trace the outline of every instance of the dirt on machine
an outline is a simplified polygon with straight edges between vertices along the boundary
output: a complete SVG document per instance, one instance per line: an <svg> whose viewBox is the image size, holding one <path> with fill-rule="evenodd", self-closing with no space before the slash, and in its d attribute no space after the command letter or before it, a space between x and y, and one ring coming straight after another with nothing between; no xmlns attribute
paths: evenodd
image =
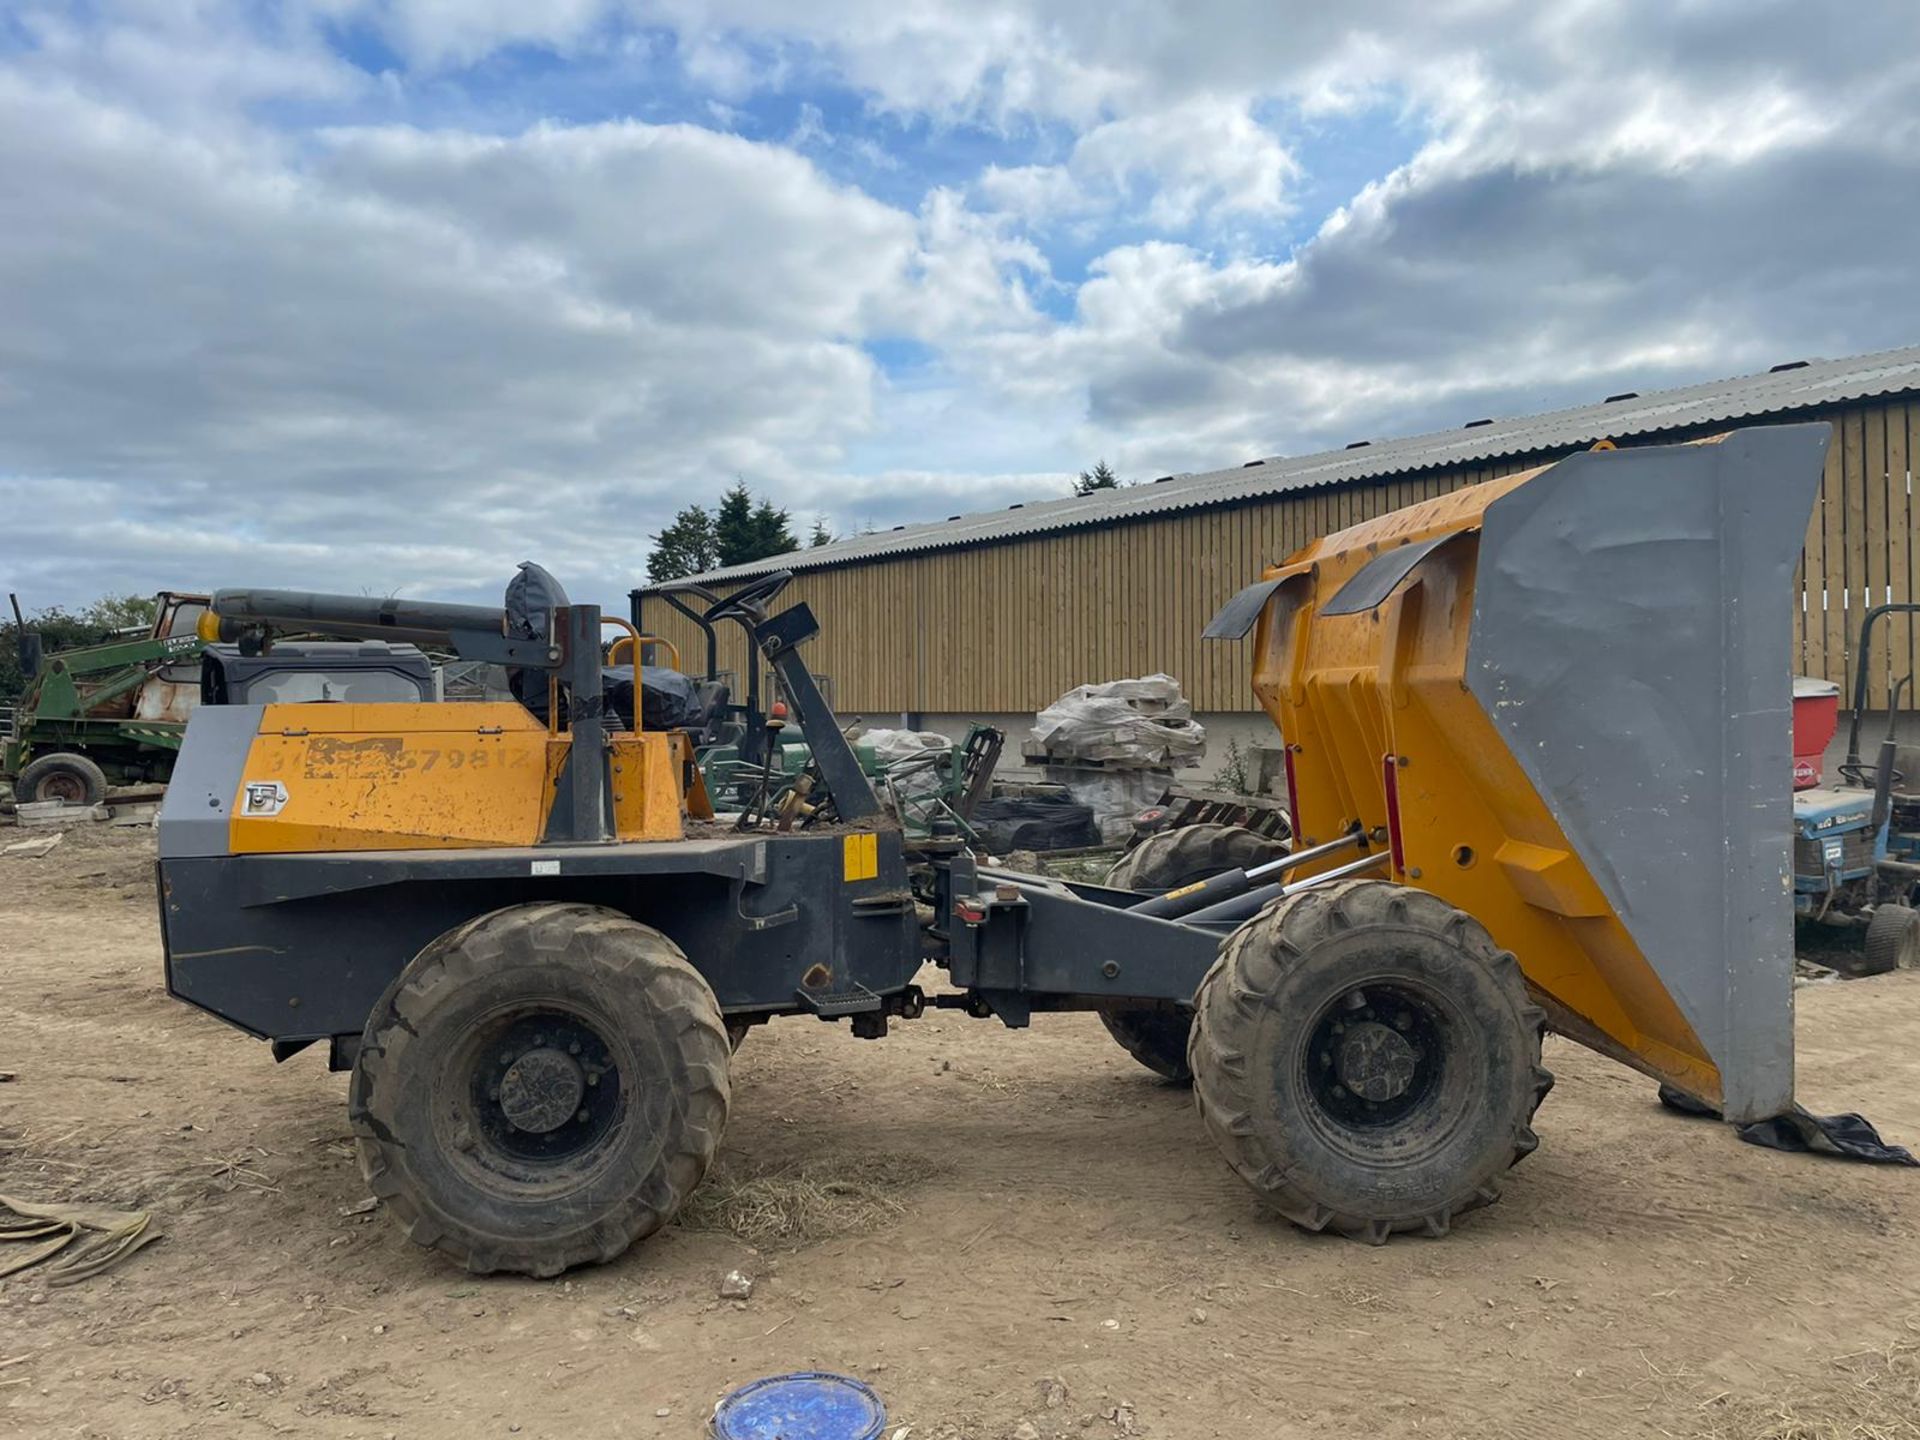
<svg viewBox="0 0 1920 1440"><path fill-rule="evenodd" d="M205 622L209 596L163 590L154 597L151 623L94 645L45 654L42 635L29 629L17 596L10 596L26 688L0 743L0 778L10 785L16 802L92 806L104 801L111 787L167 782L191 716L197 705L289 700L432 698L436 688L432 667L419 650L374 640L354 645L328 641L280 643L269 658L250 645L211 643Z"/></svg>
<svg viewBox="0 0 1920 1440"><path fill-rule="evenodd" d="M1255 648L1255 692L1285 738L1292 842L1207 826L1152 836L1105 885L1048 879L986 864L951 822L908 834L882 803L802 657L822 623L805 604L779 607L785 571L703 601L703 622L742 629L809 742L803 770L774 769L747 803L709 795L696 758L697 723L649 730L643 698L608 690L609 628L638 652L646 638L526 565L499 608L246 589L211 598L222 639L269 649L283 629L429 645L510 669L516 702L234 705L202 708L191 720L158 827L168 989L267 1042L277 1060L315 1046L351 1077L348 1108L365 1179L414 1240L475 1271L554 1272L613 1257L667 1223L703 1178L727 1125L733 1052L762 1023L841 1023L874 1040L936 1006L1021 1029L1042 1011L1093 1011L1143 1064L1192 1084L1201 1121L1225 1159L1263 1201L1301 1226L1379 1243L1402 1231L1437 1235L1498 1196L1512 1166L1536 1147L1547 1028L1618 1059L1737 1122L1777 1115L1793 1104L1788 585L1829 439L1819 425L1743 430L1709 443L1588 453L1420 504L1314 542L1233 597L1207 633ZM740 718L749 755L786 720L752 705ZM916 978L931 960L945 981L924 991Z"/></svg>

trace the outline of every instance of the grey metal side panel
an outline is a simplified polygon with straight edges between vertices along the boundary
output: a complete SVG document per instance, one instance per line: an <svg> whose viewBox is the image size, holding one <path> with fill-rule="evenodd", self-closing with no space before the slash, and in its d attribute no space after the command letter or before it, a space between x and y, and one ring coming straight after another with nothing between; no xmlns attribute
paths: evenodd
<svg viewBox="0 0 1920 1440"><path fill-rule="evenodd" d="M241 781L241 773L261 719L262 705L199 706L191 717L158 818L158 845L161 858L221 856L229 853L230 808Z"/></svg>
<svg viewBox="0 0 1920 1440"><path fill-rule="evenodd" d="M844 838L836 833L750 837L734 841L620 845L501 851L364 853L329 856L225 856L166 859L161 863L168 992L261 1037L289 1040L359 1033L385 986L431 939L476 916L517 904L559 901L609 906L656 927L677 943L712 987L724 1011L745 1013L805 1009L798 995L817 965L828 977L823 994L865 988L877 994L895 993L911 981L922 961L904 854L897 831L878 834L878 873L868 880L844 881ZM530 856L557 862L559 871L532 871Z"/></svg>
<svg viewBox="0 0 1920 1440"><path fill-rule="evenodd" d="M1658 971L1723 1075L1725 1118L1739 1122L1777 1114L1792 1102L1793 1076L1790 821L1790 578L1820 478L1830 428L1823 424L1745 430L1720 444L1579 454L1492 503L1485 512L1468 661L1469 685L1637 943Z"/></svg>

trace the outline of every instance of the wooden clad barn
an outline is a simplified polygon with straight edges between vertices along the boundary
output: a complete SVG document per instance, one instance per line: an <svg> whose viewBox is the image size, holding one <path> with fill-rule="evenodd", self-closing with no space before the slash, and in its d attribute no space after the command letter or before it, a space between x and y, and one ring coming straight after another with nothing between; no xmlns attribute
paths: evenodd
<svg viewBox="0 0 1920 1440"><path fill-rule="evenodd" d="M1913 495L1912 468L1920 452L1920 347L1835 361L1794 362L1757 375L1654 393L1616 395L1596 404L1522 419L1475 421L1461 429L1236 467L882 532L697 577L718 591L781 567L797 572L785 597L810 602L824 629L809 645L809 664L829 678L837 710L879 718L907 715L930 727L968 716L1029 714L1077 683L1164 671L1180 679L1198 712L1222 720L1254 711L1247 646L1201 642L1200 633L1217 606L1260 572L1316 536L1453 489L1539 465L1607 439L1621 446L1679 441L1750 424L1826 419L1836 430L1799 572L1795 647L1800 673L1852 684L1850 641L1866 605L1920 596L1920 501ZM1913 628L1900 619L1885 628L1894 656L1871 666L1870 702L1884 709L1890 679L1920 665ZM633 592L642 627L672 639L692 658L701 651L694 629L645 588ZM723 642L721 665L738 673L744 655L736 631Z"/></svg>

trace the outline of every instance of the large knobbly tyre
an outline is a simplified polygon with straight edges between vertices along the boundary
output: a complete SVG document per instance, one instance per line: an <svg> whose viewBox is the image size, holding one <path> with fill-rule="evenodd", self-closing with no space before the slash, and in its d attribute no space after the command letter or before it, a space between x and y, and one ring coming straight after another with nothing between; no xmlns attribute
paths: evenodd
<svg viewBox="0 0 1920 1440"><path fill-rule="evenodd" d="M1157 1009L1143 1006L1099 1010L1101 1021L1112 1037L1142 1065L1177 1085L1191 1084L1192 1074L1187 1057L1187 1043L1192 1021L1191 1012L1184 1009Z"/></svg>
<svg viewBox="0 0 1920 1440"><path fill-rule="evenodd" d="M417 1243L441 1251L476 1273L506 1270L548 1277L577 1264L608 1261L668 1222L703 1177L722 1139L729 1102L729 1037L710 987L666 936L615 911L585 904L543 903L498 910L457 928L428 945L391 984L369 1018L349 1089L349 1114L366 1180Z"/></svg>
<svg viewBox="0 0 1920 1440"><path fill-rule="evenodd" d="M1240 826L1201 824L1159 832L1147 837L1111 868L1104 883L1113 888L1159 893L1238 868L1250 868L1287 854L1287 845ZM1141 1064L1179 1085L1192 1081L1187 1056L1190 1010L1123 1007L1099 1011L1103 1023L1114 1039Z"/></svg>
<svg viewBox="0 0 1920 1440"><path fill-rule="evenodd" d="M1110 887L1160 893L1237 868L1251 868L1288 853L1288 845L1243 827L1217 824L1199 824L1153 833L1121 858L1109 872L1105 882Z"/></svg>
<svg viewBox="0 0 1920 1440"><path fill-rule="evenodd" d="M1429 893L1379 880L1330 883L1278 901L1232 935L1199 989L1190 1052L1198 1110L1221 1153L1267 1203L1298 1225L1382 1243L1394 1232L1446 1233L1455 1215L1498 1199L1500 1176L1538 1144L1529 1122L1553 1081L1539 1061L1544 1014L1530 1002L1518 965L1471 916Z"/></svg>

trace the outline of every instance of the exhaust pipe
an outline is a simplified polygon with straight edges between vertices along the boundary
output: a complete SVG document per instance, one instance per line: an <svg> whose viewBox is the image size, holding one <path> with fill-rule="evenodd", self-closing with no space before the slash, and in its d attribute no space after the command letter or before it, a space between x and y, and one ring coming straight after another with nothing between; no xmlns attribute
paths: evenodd
<svg viewBox="0 0 1920 1440"><path fill-rule="evenodd" d="M38 631L28 631L17 595L10 592L9 599L16 624L18 663L24 680L30 681L36 678L44 660L44 639Z"/></svg>

